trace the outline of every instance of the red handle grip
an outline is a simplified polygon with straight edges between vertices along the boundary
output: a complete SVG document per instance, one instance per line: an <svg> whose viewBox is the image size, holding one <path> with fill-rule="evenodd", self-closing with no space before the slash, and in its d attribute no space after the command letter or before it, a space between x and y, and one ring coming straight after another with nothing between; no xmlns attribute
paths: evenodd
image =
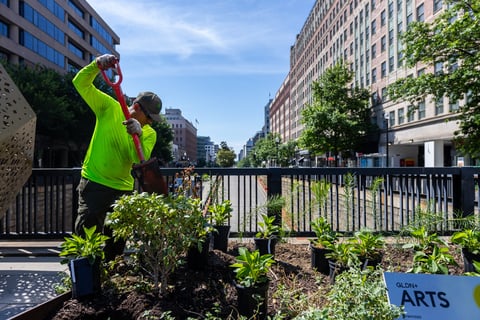
<svg viewBox="0 0 480 320"><path fill-rule="evenodd" d="M127 105L122 91L120 85L123 80L123 77L118 60L117 60L113 68L112 68L116 73L118 77L118 81L113 81L109 79L107 75L105 70L101 70L102 75L107 84L113 88L120 104L126 120L130 119L130 113ZM137 134L133 134L132 136L135 146L137 154L139 158L140 162L144 162L145 158L143 152L139 138Z"/></svg>

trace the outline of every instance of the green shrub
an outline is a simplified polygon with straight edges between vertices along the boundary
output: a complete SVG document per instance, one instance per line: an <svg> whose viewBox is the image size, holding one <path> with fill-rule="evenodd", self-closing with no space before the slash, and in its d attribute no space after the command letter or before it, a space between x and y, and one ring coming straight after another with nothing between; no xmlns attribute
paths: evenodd
<svg viewBox="0 0 480 320"><path fill-rule="evenodd" d="M294 319L309 320L357 320L361 319L382 320L391 320L399 318L404 313L403 308L389 304L387 297L387 292L383 279L381 270L366 269L362 271L357 268L352 268L347 271L337 276L335 283L331 290L327 296L327 305L323 310L314 309L308 310Z"/></svg>
<svg viewBox="0 0 480 320"><path fill-rule="evenodd" d="M168 277L182 261L181 256L193 245L201 244L202 239L205 235L205 230L206 221L202 213L200 199L188 197L178 193L176 197L134 192L133 194L123 196L115 202L112 213L108 215L107 222L113 230L114 236L128 240L135 250L134 258L138 264L148 275L153 280L154 286L161 294L167 287Z"/></svg>

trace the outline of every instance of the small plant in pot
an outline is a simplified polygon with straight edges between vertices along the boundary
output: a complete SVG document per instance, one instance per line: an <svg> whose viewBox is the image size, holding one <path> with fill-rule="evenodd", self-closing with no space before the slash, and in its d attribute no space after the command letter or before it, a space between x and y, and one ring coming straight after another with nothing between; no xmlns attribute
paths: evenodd
<svg viewBox="0 0 480 320"><path fill-rule="evenodd" d="M464 262L464 272L474 272L476 271L473 264L474 261L480 262L480 231L473 229L465 229L465 230L454 232L451 237L451 243L458 245L462 248L462 254Z"/></svg>
<svg viewBox="0 0 480 320"><path fill-rule="evenodd" d="M210 214L210 219L212 223L214 231L213 236L213 248L226 252L228 247L228 242L230 231L230 225L227 224L232 215L233 208L230 200L225 200L220 203L214 203L208 207L208 211Z"/></svg>
<svg viewBox="0 0 480 320"><path fill-rule="evenodd" d="M347 240L348 241L339 242L327 245L327 249L330 251L326 255L329 265L329 275L330 281L333 285L336 275L340 273L347 270L352 267L359 267L361 263L355 246L352 242Z"/></svg>
<svg viewBox="0 0 480 320"><path fill-rule="evenodd" d="M383 254L383 250L385 246L385 241L383 237L379 234L373 232L369 230L364 229L359 231L355 232L354 237L350 240L354 245L356 251L359 258L362 263L362 268L369 266L375 267L381 262Z"/></svg>
<svg viewBox="0 0 480 320"><path fill-rule="evenodd" d="M337 242L338 238L338 234L333 230L331 226L328 222L326 218L320 216L316 220L311 221L311 225L312 229L316 236L316 238L310 240L311 256L311 264L313 268L320 272L324 274L329 274L328 260L325 255L329 252L328 246L333 244Z"/></svg>
<svg viewBox="0 0 480 320"><path fill-rule="evenodd" d="M261 255L258 249L251 252L246 248L241 247L238 249L239 254L236 258L236 262L229 266L234 268L235 276L235 286L237 290L238 298L238 307L240 315L244 316L248 318L263 319L267 318L267 308L269 279L268 275L271 265L275 263L272 254L267 254Z"/></svg>
<svg viewBox="0 0 480 320"><path fill-rule="evenodd" d="M58 255L66 258L61 261L62 264L68 264L72 281L72 298L79 298L91 295L99 292L101 288L101 263L105 256L103 249L105 242L109 237L96 232L96 226L84 229L85 237L74 234L70 237L66 237L64 242L61 245L62 250Z"/></svg>
<svg viewBox="0 0 480 320"><path fill-rule="evenodd" d="M254 241L256 249L260 251L260 255L269 254L275 255L275 248L276 244L280 238L280 233L282 232L282 228L278 225L275 224L275 216L268 216L266 213L261 215L262 220L258 222L258 231L255 235Z"/></svg>
<svg viewBox="0 0 480 320"><path fill-rule="evenodd" d="M265 254L275 254L275 247L277 243L282 237L284 230L280 225L278 219L281 218L283 208L285 204L285 200L282 196L276 195L268 198L265 206L259 209L266 209L266 212L260 214L260 218L258 222L258 230L254 238L255 245L262 255Z"/></svg>

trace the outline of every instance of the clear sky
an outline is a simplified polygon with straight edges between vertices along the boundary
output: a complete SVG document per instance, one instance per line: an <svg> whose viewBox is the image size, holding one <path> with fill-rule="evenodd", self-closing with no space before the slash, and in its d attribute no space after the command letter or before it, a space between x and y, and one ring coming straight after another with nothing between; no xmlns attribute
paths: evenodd
<svg viewBox="0 0 480 320"><path fill-rule="evenodd" d="M129 96L135 96L141 91L153 91L161 97L164 108L177 108L182 110L182 115L198 128L197 135L210 137L215 144L225 141L237 154L249 138L253 137L257 131L261 130L264 123L264 107L278 90L289 71L290 50L316 0L100 0L87 0L91 5L120 37L120 43L117 47L120 57L120 64L123 74L122 91Z"/></svg>

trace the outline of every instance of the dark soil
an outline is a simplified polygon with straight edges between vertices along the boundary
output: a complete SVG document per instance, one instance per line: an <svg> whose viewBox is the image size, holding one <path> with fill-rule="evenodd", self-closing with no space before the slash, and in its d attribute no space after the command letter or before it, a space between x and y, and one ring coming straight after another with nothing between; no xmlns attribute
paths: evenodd
<svg viewBox="0 0 480 320"><path fill-rule="evenodd" d="M101 295L80 301L74 299L68 300L51 320L96 319L94 320L111 319L119 320L128 319L160 319L162 314L169 311L171 316L176 319L200 319L205 318L207 314L214 315L219 319L237 319L237 295L234 283L234 272L229 266L235 261L239 246L244 246L250 249L254 249L254 243L244 243L230 242L227 254L217 250L210 251L208 265L202 270L193 270L185 264L179 268L171 278L169 292L161 297L135 290L121 294L115 293L113 289L104 288ZM311 268L311 252L308 244L280 243L276 245L275 256L276 261L269 276L270 280L269 288L268 311L269 315L274 315L278 309L285 313L295 314L295 303L289 305L285 303L285 296L281 298L281 292L286 293L285 288L309 296L316 295L315 303L320 307L326 301L323 293L327 293L331 285L328 276L317 272ZM403 249L397 244L387 244L381 264L383 268L390 271L401 272L407 271L411 267L413 256L410 250ZM450 274L463 274L463 262L459 249L452 246L451 252L454 256L459 266L451 268ZM140 284L137 278L130 279L132 284Z"/></svg>

